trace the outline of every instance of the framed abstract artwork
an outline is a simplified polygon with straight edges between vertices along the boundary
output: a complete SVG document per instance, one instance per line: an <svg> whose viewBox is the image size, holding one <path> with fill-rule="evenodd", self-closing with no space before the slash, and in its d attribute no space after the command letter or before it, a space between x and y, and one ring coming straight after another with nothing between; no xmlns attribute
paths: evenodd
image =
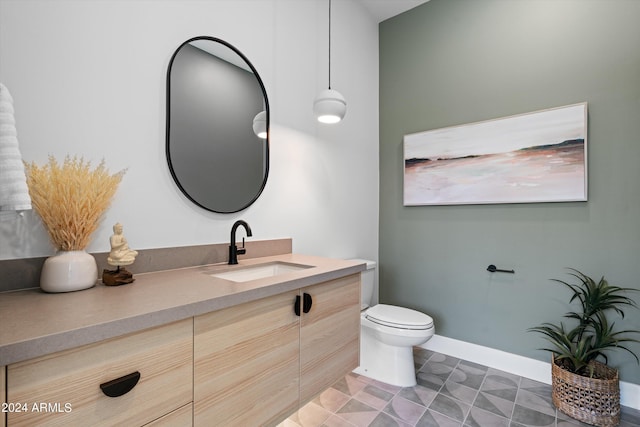
<svg viewBox="0 0 640 427"><path fill-rule="evenodd" d="M405 135L403 143L404 181L403 180L404 206L429 205L484 204L587 201L587 102L474 123Z"/></svg>

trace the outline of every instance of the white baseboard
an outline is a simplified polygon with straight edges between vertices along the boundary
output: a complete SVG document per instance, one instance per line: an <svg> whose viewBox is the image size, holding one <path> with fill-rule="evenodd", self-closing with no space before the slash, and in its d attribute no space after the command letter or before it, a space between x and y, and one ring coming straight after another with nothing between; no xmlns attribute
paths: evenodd
<svg viewBox="0 0 640 427"><path fill-rule="evenodd" d="M551 363L544 362L499 350L437 335L435 335L420 347L480 364L551 385ZM640 410L640 385L620 381L621 405Z"/></svg>

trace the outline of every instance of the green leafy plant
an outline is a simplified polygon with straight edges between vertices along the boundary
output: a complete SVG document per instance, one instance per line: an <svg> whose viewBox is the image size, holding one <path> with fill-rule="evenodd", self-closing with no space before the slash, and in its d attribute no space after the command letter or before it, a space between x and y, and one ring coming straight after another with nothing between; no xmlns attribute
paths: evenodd
<svg viewBox="0 0 640 427"><path fill-rule="evenodd" d="M606 365L608 361L605 351L617 348L623 349L632 355L640 365L640 358L623 344L633 342L640 343L638 339L632 338L631 334L640 334L640 331L630 330L614 331L615 322L610 323L606 316L606 312L614 312L624 318L623 307L639 308L635 301L623 294L639 290L611 285L603 277L597 281L575 269L571 269L570 275L579 280L577 284L572 284L565 281L556 279L551 279L568 287L572 292L570 303L576 300L580 303L581 310L568 312L564 317L578 322L576 326L568 330L562 322L558 325L546 322L538 326L529 328L529 331L541 333L554 346L541 349L553 352L555 363L567 370L580 375L594 377L592 361L601 358Z"/></svg>

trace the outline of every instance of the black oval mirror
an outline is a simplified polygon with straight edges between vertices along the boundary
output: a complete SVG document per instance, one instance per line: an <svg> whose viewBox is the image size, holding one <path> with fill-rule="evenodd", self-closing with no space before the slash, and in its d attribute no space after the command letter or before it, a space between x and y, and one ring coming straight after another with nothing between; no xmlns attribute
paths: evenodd
<svg viewBox="0 0 640 427"><path fill-rule="evenodd" d="M231 213L245 209L257 199L263 190L267 180L269 167L269 106L265 87L255 68L241 52L227 42L216 38L203 36L190 39L180 45L170 60L167 75L167 94L166 153L169 168L176 184L187 198L202 208L219 213Z"/></svg>

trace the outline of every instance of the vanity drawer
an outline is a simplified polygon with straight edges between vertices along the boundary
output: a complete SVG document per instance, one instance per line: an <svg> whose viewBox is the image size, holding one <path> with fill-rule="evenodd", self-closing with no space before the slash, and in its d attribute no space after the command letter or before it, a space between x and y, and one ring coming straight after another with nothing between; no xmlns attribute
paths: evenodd
<svg viewBox="0 0 640 427"><path fill-rule="evenodd" d="M191 402L193 369L192 355L193 337L193 319L186 320L117 338L49 355L8 366L7 377L7 401L24 403L27 411L10 413L8 417L8 427L42 425L50 426L89 425L93 426L112 425L141 426ZM100 386L136 372L140 374L139 381L131 390L118 397L107 397Z"/></svg>

